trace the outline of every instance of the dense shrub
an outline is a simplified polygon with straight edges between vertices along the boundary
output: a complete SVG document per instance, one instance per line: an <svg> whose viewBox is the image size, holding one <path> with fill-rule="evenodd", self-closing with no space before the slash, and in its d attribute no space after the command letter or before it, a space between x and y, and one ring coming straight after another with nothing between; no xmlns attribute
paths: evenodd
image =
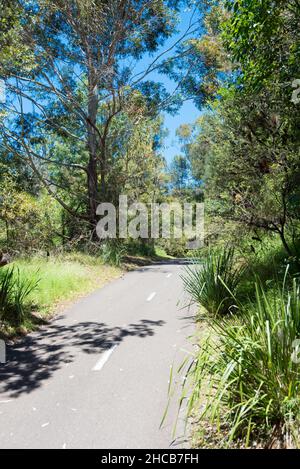
<svg viewBox="0 0 300 469"><path fill-rule="evenodd" d="M42 192L37 198L25 192L17 190L12 181L8 179L1 184L0 195L0 242L5 249L18 254L26 252L35 252L41 250L46 250L52 247L61 240L58 235L60 229L61 209L56 201L47 194Z"/></svg>
<svg viewBox="0 0 300 469"><path fill-rule="evenodd" d="M103 262L109 264L109 265L120 266L124 255L125 255L125 247L120 244L112 242L106 242L102 244L101 249L101 256L103 260Z"/></svg>

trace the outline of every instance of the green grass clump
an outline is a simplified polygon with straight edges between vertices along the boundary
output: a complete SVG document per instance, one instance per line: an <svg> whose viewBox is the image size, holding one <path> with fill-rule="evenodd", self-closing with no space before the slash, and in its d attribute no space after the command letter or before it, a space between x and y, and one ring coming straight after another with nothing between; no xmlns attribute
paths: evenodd
<svg viewBox="0 0 300 469"><path fill-rule="evenodd" d="M207 422L221 434L222 446L228 446L238 439L241 445L247 446L261 438L264 446L293 447L299 444L298 430L300 418L300 355L297 341L300 337L300 285L294 278L292 288L288 290L286 282L269 296L261 284L256 284L256 301L251 308L247 307L240 309L240 315L221 319L212 318L210 322L212 333L201 345L200 349L188 372L188 377L192 378L194 387L189 399L188 416L196 410L205 426ZM198 410L202 401L202 411Z"/></svg>
<svg viewBox="0 0 300 469"><path fill-rule="evenodd" d="M39 280L38 278L34 279L22 275L17 267L7 268L9 267L0 269L0 322L5 324L6 323L16 326L21 325L25 320L28 313L28 297L36 290Z"/></svg>
<svg viewBox="0 0 300 469"><path fill-rule="evenodd" d="M163 247L159 246L155 246L155 255L162 258L170 259L174 259L174 256L169 255Z"/></svg>
<svg viewBox="0 0 300 469"><path fill-rule="evenodd" d="M235 304L233 297L236 293L245 270L244 267L236 265L235 252L233 248L226 248L221 251L211 251L202 262L196 258L192 265L187 266L182 277L186 292L191 296L193 302L197 303L205 308L210 314L217 315L224 315L231 311Z"/></svg>
<svg viewBox="0 0 300 469"><path fill-rule="evenodd" d="M107 265L115 266L119 267L121 265L123 258L126 253L125 247L120 244L116 243L105 242L101 247L101 257L104 263L109 264Z"/></svg>
<svg viewBox="0 0 300 469"><path fill-rule="evenodd" d="M47 311L53 305L59 301L71 299L78 294L87 292L97 286L98 282L100 284L111 276L113 277L117 275L119 269L103 265L102 260L95 261L94 257L90 260L90 256L85 257L81 254L80 259L76 256L67 255L67 258L61 257L48 260L39 258L26 260L21 260L17 261L17 265L20 271L20 274L35 281L36 277L40 279L38 288L30 294L29 299L39 308L37 309Z"/></svg>
<svg viewBox="0 0 300 469"><path fill-rule="evenodd" d="M89 279L85 268L81 264L73 262L46 262L37 260L31 262L28 264L21 262L18 263L21 274L25 276L28 276L33 279L39 276L40 278L39 288L31 294L30 298L34 303L40 307L45 307L55 302L60 299L68 299L76 292L85 289L89 283Z"/></svg>

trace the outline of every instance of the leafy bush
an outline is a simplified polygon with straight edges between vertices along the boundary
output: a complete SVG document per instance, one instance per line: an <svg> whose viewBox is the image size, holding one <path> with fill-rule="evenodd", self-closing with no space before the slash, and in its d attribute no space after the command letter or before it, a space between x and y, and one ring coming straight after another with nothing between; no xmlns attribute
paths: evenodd
<svg viewBox="0 0 300 469"><path fill-rule="evenodd" d="M135 256L148 256L150 257L155 255L155 250L154 243L150 242L147 241L149 240L143 239L129 239L125 245L124 246L125 251L126 249L126 254L132 255Z"/></svg>
<svg viewBox="0 0 300 469"><path fill-rule="evenodd" d="M184 237L180 238L160 239L159 242L160 247L170 256L180 258L186 257L186 256L188 252L188 241L189 240Z"/></svg>
<svg viewBox="0 0 300 469"><path fill-rule="evenodd" d="M185 289L191 296L192 300L205 308L209 313L222 315L228 313L234 305L233 295L235 295L245 269L241 266L236 266L236 261L233 248L226 248L221 251L211 251L201 263L199 259L194 260L193 264L186 267L185 271L182 277Z"/></svg>
<svg viewBox="0 0 300 469"><path fill-rule="evenodd" d="M244 445L261 436L266 446L278 445L286 447L297 445L297 423L299 426L300 404L300 370L298 349L296 340L300 338L300 287L294 278L292 291L287 291L286 284L273 293L272 297L268 297L262 285L256 284L256 302L251 309L243 309L240 318L235 317L211 320L213 334L201 344L201 348L188 373L195 385L189 401L188 412L189 416L199 404L199 399L205 400L200 419L205 422L209 421L214 428L221 428L222 446L239 438Z"/></svg>
<svg viewBox="0 0 300 469"><path fill-rule="evenodd" d="M24 253L35 252L52 248L61 241L57 233L60 233L61 214L61 210L58 203L45 192L41 192L39 196L35 197L24 191L18 191L11 179L4 179L3 184L1 180L0 197L0 242L9 252Z"/></svg>
<svg viewBox="0 0 300 469"><path fill-rule="evenodd" d="M19 268L0 269L0 321L8 323L12 325L19 325L24 322L26 315L26 301L31 292L36 288L39 280L28 279L20 275Z"/></svg>

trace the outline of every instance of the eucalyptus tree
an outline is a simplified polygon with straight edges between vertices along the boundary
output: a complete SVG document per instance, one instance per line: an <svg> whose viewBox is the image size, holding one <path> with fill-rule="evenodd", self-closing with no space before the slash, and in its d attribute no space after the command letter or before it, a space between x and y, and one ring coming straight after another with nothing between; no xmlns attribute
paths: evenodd
<svg viewBox="0 0 300 469"><path fill-rule="evenodd" d="M20 35L22 28L21 22L22 16L22 8L18 0L0 0L0 76L4 73L5 67L8 65L26 64L28 60L28 51L25 44L22 41Z"/></svg>
<svg viewBox="0 0 300 469"><path fill-rule="evenodd" d="M1 73L6 83L7 101L3 108L7 115L1 125L1 145L27 163L47 189L71 215L87 221L93 229L96 223L96 207L108 194L109 165L112 134L116 117L127 109L135 109L136 118L140 120L141 108L146 116L156 116L159 103L172 101L161 84L151 82L149 75L158 67L157 60L162 60L163 52L153 58L154 54L173 33L176 23L178 0L75 0L71 1L53 0L21 1L17 2L22 11L22 29L18 33L29 55L34 58L33 63L7 63ZM68 203L68 197L74 188L74 177L79 182L88 209L82 211ZM69 185L57 183L56 173L65 173L69 178ZM144 71L141 67L140 62L145 54L153 55ZM70 150L57 152L54 143L57 138L61 140L61 146Z"/></svg>
<svg viewBox="0 0 300 469"><path fill-rule="evenodd" d="M210 91L209 111L200 118L193 128L187 129L186 155L192 166L192 172L197 179L205 182L206 205L212 216L221 215L226 221L231 220L244 227L278 234L288 254L294 254L300 232L299 192L300 170L299 139L299 104L292 99L295 80L300 78L299 60L300 42L299 32L300 6L298 0L247 0L221 1L209 0L209 6L204 21L206 30L194 43L191 58L196 54L203 54L205 64L212 67L204 80L198 82ZM194 92L199 94L198 102L203 103L203 86Z"/></svg>

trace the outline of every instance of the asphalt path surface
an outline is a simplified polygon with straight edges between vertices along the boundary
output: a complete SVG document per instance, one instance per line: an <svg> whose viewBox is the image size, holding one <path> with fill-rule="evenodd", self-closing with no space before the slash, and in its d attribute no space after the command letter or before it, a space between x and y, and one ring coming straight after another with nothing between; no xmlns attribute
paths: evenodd
<svg viewBox="0 0 300 469"><path fill-rule="evenodd" d="M180 415L175 437L173 433L177 412L180 377L165 421L161 429L160 423L168 401L167 393L171 365L175 369L192 349L192 341L187 338L193 334L193 309L185 307L189 300L184 294L180 276L184 262L174 261L144 267L128 273L74 304L48 325L7 349L7 364L0 364L0 448L89 448L122 449L185 448L189 445L187 435L183 431L183 411Z"/></svg>

